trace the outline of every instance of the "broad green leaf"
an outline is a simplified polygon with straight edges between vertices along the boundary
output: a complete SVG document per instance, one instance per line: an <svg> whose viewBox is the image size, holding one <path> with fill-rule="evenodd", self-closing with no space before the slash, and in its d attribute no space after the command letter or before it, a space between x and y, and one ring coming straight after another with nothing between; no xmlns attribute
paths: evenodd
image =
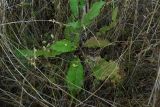
<svg viewBox="0 0 160 107"><path fill-rule="evenodd" d="M112 21L115 22L117 20L118 8L119 7L115 7L114 9L113 7L112 14Z"/></svg>
<svg viewBox="0 0 160 107"><path fill-rule="evenodd" d="M76 33L80 33L79 32L81 28L81 25L79 21L74 22L68 23L64 31L65 37L67 39L72 39L70 37L72 36L69 36Z"/></svg>
<svg viewBox="0 0 160 107"><path fill-rule="evenodd" d="M48 48L45 50L34 50L36 51L32 50L26 50L28 49L17 50L15 53L15 55L18 57L24 57L29 58L42 56L47 57L56 57L54 56L59 55L66 52L70 52L76 50L77 47L72 44L74 43L70 43L72 42L67 40L63 39L65 40L58 41L53 44Z"/></svg>
<svg viewBox="0 0 160 107"><path fill-rule="evenodd" d="M98 35L103 34L104 34L108 31L112 29L116 26L117 22L118 21L113 21L115 22L112 22L108 25L101 28L100 27L99 33L98 31L96 35L100 36Z"/></svg>
<svg viewBox="0 0 160 107"><path fill-rule="evenodd" d="M61 40L54 43L49 47L53 52L58 52L60 54L68 52L72 52L72 51L76 50L77 47L72 44L71 41L64 39L65 40Z"/></svg>
<svg viewBox="0 0 160 107"><path fill-rule="evenodd" d="M67 72L66 79L68 88L71 94L75 96L77 93L78 95L78 93L81 89L84 83L84 72L83 67L81 63L79 58L77 58L73 59L70 63L69 68Z"/></svg>
<svg viewBox="0 0 160 107"><path fill-rule="evenodd" d="M37 51L32 50L22 49L23 50L19 50L15 51L15 55L18 57L23 58L21 57L30 58L42 56L47 57L55 57L56 55L60 55L61 53L56 51L42 50L35 50Z"/></svg>
<svg viewBox="0 0 160 107"><path fill-rule="evenodd" d="M81 21L84 26L86 26L92 23L92 22L99 14L102 7L104 6L105 2L103 1L98 1L100 2L95 2L87 14L83 17Z"/></svg>
<svg viewBox="0 0 160 107"><path fill-rule="evenodd" d="M82 9L83 9L83 8L85 5L85 0L79 0L79 8Z"/></svg>
<svg viewBox="0 0 160 107"><path fill-rule="evenodd" d="M79 40L80 40L80 36L79 33L81 29L81 25L79 21L74 22L68 23L68 27L67 25L64 31L65 39L69 40L70 41L76 46L78 46Z"/></svg>
<svg viewBox="0 0 160 107"><path fill-rule="evenodd" d="M34 50L36 51L32 50L24 49L20 50L18 49L15 53L16 56L19 57L24 57L28 58L41 56L45 53L47 53L45 51L41 50Z"/></svg>
<svg viewBox="0 0 160 107"><path fill-rule="evenodd" d="M118 7L114 7L116 8L113 8L112 13L112 22L108 25L104 26L101 28L100 28L99 32L96 33L97 36L99 36L106 33L108 31L115 27L117 24L117 17L118 11Z"/></svg>
<svg viewBox="0 0 160 107"><path fill-rule="evenodd" d="M110 78L112 81L117 82L120 80L121 80L120 69L118 63L114 62L116 61L109 60L111 61L106 61L106 60L100 57L96 57L94 61L92 61L94 60L90 61L89 65L90 63L93 74L97 80L104 80L108 78Z"/></svg>
<svg viewBox="0 0 160 107"><path fill-rule="evenodd" d="M101 28L100 29L98 33L97 34L97 35L104 34L108 31L115 27L117 23L117 17L118 11L118 7L114 7L116 8L113 8L112 13L112 22L108 25Z"/></svg>
<svg viewBox="0 0 160 107"><path fill-rule="evenodd" d="M80 0L70 0L70 7L72 14L76 17L78 17L79 13L78 6L79 3L77 2Z"/></svg>
<svg viewBox="0 0 160 107"><path fill-rule="evenodd" d="M21 50L17 49L19 50L15 51L15 55L18 57L34 57L34 51L32 50L25 49Z"/></svg>
<svg viewBox="0 0 160 107"><path fill-rule="evenodd" d="M48 57L54 57L61 54L62 53L57 51L51 50L45 50L47 51L43 51L43 55L41 56Z"/></svg>
<svg viewBox="0 0 160 107"><path fill-rule="evenodd" d="M87 40L84 44L84 47L93 48L98 48L96 47L103 48L109 45L110 43L108 40L104 39L97 38L95 37L91 37L91 38Z"/></svg>
<svg viewBox="0 0 160 107"><path fill-rule="evenodd" d="M69 26L73 28L74 29L79 29L81 26L80 22L78 21L74 22L73 22L66 24Z"/></svg>

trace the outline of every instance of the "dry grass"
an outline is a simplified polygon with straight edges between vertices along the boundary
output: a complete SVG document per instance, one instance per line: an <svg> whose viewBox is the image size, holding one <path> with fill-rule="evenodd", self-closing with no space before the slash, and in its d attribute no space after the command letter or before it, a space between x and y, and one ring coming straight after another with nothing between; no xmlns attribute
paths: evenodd
<svg viewBox="0 0 160 107"><path fill-rule="evenodd" d="M29 4L25 4L24 0L1 0L0 3L0 81L0 99L1 107L43 107L67 107L71 106L80 107L90 107L88 106L97 107L159 107L158 102L160 102L160 84L159 80L160 70L160 17L160 0L124 0L116 1L119 7L119 22L116 27L102 36L117 44L113 47L109 48L105 47L102 51L101 56L107 59L117 59L120 63L124 77L123 83L119 85L115 85L107 80L95 83L90 71L86 68L86 74L85 85L80 94L75 97L73 97L69 94L65 83L64 84L66 72L65 71L68 65L66 64L73 55L64 55L54 58L40 58L27 60L18 58L14 55L14 50L22 48L29 49L41 49L42 47L52 43L52 42L63 38L63 31L68 18L70 14L68 0L26 0ZM108 15L111 10L107 5L104 12L93 26L89 27L93 35L100 25L102 26L108 22ZM97 51L93 50L82 50L86 53L97 54ZM53 34L54 38L49 35ZM94 36L89 33L89 35Z"/></svg>

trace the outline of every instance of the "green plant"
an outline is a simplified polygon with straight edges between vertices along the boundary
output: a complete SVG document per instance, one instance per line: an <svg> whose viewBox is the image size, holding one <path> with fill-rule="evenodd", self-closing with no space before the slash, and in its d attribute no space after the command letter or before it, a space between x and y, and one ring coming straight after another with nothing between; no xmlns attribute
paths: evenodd
<svg viewBox="0 0 160 107"><path fill-rule="evenodd" d="M76 95L81 89L80 87L82 87L84 83L83 84L84 80L84 74L83 67L79 58L77 57L73 59L70 63L67 75L66 74L66 78L69 90L70 91L72 95Z"/></svg>
<svg viewBox="0 0 160 107"><path fill-rule="evenodd" d="M112 20L110 24L102 27L103 28L100 28L96 35L98 36L104 34L108 31L115 27L118 22L117 18L118 12L118 7L114 7L113 5L112 12Z"/></svg>
<svg viewBox="0 0 160 107"><path fill-rule="evenodd" d="M93 76L94 75L96 79L101 80L105 80L107 77L111 79L112 81L117 82L121 79L121 76L116 74L119 72L119 66L115 61L109 60L111 61L106 61L106 60L100 57L96 57L94 59L96 60L92 61L88 61L90 62L89 64L93 72ZM87 59L91 60L90 58Z"/></svg>
<svg viewBox="0 0 160 107"><path fill-rule="evenodd" d="M84 5L84 1L80 0L79 4L79 0L70 0L70 4L71 12L72 12L71 19L68 23L64 31L64 39L55 42L48 47L47 46L45 50L20 50L16 51L16 55L19 57L26 57L28 58L45 56L43 57L53 57L66 53L73 52L78 49L79 45L80 37L80 35L83 30L83 28L89 26L93 21L99 14L101 9L105 4L106 3L102 1L96 2L94 3L89 11L85 16L80 19L77 19L79 14L79 10L80 8L81 10ZM81 61L78 57L74 57L76 58L71 59L68 70L67 69L66 82L69 90L72 95L74 96L79 93L79 92L82 88L84 83L84 72L83 67L81 63ZM108 62L101 58L99 60L95 60L100 62L100 66L99 63L94 63L97 64L93 66L93 62L88 64L93 68L93 76L95 76L97 80L105 80L113 70L114 72L111 77L111 78L116 80L117 82L117 78L119 79L118 71L119 69L118 65L116 62L110 61ZM103 40L99 38L95 37L93 37L86 41L83 46L89 48L103 48L109 45L111 43L107 40ZM112 15L113 21L115 21L117 16L117 8L113 13ZM111 68L103 70L104 66L108 66ZM89 61L92 62L94 61Z"/></svg>

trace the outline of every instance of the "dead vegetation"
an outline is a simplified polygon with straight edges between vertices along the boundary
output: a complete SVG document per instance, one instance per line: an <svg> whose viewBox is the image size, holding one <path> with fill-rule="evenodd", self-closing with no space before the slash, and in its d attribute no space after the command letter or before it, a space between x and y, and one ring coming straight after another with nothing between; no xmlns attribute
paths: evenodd
<svg viewBox="0 0 160 107"><path fill-rule="evenodd" d="M0 75L0 102L2 107L53 107L84 107L90 107L88 106L98 107L159 107L160 88L159 79L160 67L159 63L160 59L160 11L160 0L114 0L118 7L118 23L115 27L100 36L110 41L115 44L101 49L95 49L81 48L74 53L70 54L69 53L60 55L55 58L50 58L40 57L36 59L31 59L27 60L15 57L14 50L21 48L30 49L42 49L53 42L64 38L64 29L68 19L71 14L68 0L1 0L0 3ZM95 80L91 73L90 68L87 64L83 63L83 54L88 55L94 58L99 55L107 60L115 60L120 64L121 72L123 76L123 80L121 84L117 85L110 80L100 81L95 81ZM65 72L68 67L68 62L75 54L81 57L85 72L85 83L81 92L75 97L71 97L70 93L67 90L66 84L64 83L66 72ZM95 35L100 28L110 23L110 14L111 12L109 4L103 8L101 13L92 25L87 28L90 29L86 31L87 35L82 34L81 39L81 45L87 39ZM99 0L88 0L92 3ZM110 2L110 0L106 0L106 2ZM54 37L50 36L54 34Z"/></svg>

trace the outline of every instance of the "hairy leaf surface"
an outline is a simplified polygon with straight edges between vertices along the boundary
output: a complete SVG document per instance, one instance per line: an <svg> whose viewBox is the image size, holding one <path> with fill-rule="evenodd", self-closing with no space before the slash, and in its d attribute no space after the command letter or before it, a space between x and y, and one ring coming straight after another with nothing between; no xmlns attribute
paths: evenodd
<svg viewBox="0 0 160 107"><path fill-rule="evenodd" d="M103 48L109 45L110 43L108 40L104 39L97 38L95 37L91 37L91 38L87 40L84 44L84 47L93 48L98 48L96 47Z"/></svg>
<svg viewBox="0 0 160 107"><path fill-rule="evenodd" d="M67 84L68 88L72 95L74 95L78 94L78 93L81 89L84 83L84 72L83 67L81 63L79 58L74 58L76 59L73 59L70 63L68 71L66 76Z"/></svg>
<svg viewBox="0 0 160 107"><path fill-rule="evenodd" d="M98 2L94 3L90 10L89 11L82 19L82 23L85 27L86 26L92 23L94 19L98 16L102 7L104 6L105 2L103 1Z"/></svg>

